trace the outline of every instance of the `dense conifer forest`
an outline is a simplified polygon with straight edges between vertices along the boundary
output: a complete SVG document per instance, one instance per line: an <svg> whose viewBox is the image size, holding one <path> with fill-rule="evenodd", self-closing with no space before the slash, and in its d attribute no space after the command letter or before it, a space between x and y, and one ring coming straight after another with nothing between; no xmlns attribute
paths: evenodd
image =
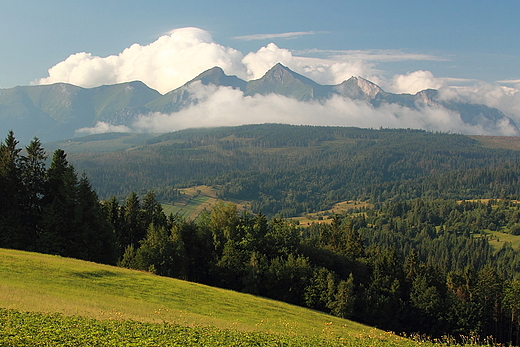
<svg viewBox="0 0 520 347"><path fill-rule="evenodd" d="M514 235L520 234L520 205L518 201L518 152L486 149L464 136L406 130L318 129L303 126L309 137L291 136L291 127L277 126L280 132L255 133L248 137L246 127L237 135L229 135L230 129L206 129L195 136L196 130L165 135L133 151L112 153L95 160L93 155L82 154L81 159L90 158L92 176L121 192L129 182L150 175L143 185L158 186L161 178L181 182L212 182L222 187L222 197L237 196L258 198L256 211L239 211L235 204L221 202L195 220L189 220L177 215L166 216L160 202L165 191L128 191L124 198L114 196L99 199L86 175L79 176L63 150L56 150L48 165L44 149L37 138L22 150L11 131L0 147L0 247L29 250L107 263L267 297L311 308L399 333L419 333L434 337L445 335L491 337L498 342L520 342L520 252L508 242L498 249L492 247L487 231L500 231ZM306 228L282 216L319 209L347 197L369 198L376 206L330 217L330 223L316 223ZM178 161L174 172L147 168L149 164L165 163L167 157L170 163ZM101 164L116 161L110 176ZM247 172L248 176L223 164L227 161ZM131 170L138 157L143 161Z"/></svg>
<svg viewBox="0 0 520 347"><path fill-rule="evenodd" d="M55 150L50 165L46 168L46 152L38 139L34 139L22 152L12 131L7 137L0 145L0 193L2 197L0 205L0 247L20 249L55 254L106 263L115 263L117 254L114 248L116 244L112 227L105 217L97 195L86 176L78 177L76 170L67 160L67 156L63 150Z"/></svg>
<svg viewBox="0 0 520 347"><path fill-rule="evenodd" d="M485 148L477 141L467 136L406 129L368 129L333 127L296 126L275 124L184 130L159 136L129 150L104 153L70 153L71 160L80 172L85 171L102 199L116 196L123 200L131 190L143 195L152 188L160 201L174 201L173 188L205 184L218 187L221 199L239 199L252 201L251 209L269 216L280 215L286 217L328 209L336 202L348 200L369 200L374 203L394 199L404 200L422 197L456 199L497 198L520 194L518 187L518 169L519 151ZM117 135L105 134L90 138L91 143Z"/></svg>

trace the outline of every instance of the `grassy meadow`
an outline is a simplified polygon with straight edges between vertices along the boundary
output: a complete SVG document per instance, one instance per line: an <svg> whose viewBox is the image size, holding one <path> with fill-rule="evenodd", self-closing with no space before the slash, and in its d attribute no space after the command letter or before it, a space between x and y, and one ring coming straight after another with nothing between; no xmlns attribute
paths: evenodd
<svg viewBox="0 0 520 347"><path fill-rule="evenodd" d="M211 207L219 200L217 196L218 191L214 188L206 185L201 185L187 188L179 189L182 195L174 201L176 202L166 203L162 203L163 211L167 216L171 214L176 215L180 215L188 219L195 220L203 210L211 210ZM233 200L239 209L246 209L248 205L248 202L240 200Z"/></svg>
<svg viewBox="0 0 520 347"><path fill-rule="evenodd" d="M298 221L300 226L308 226L313 223L332 223L332 216L335 214L341 214L350 210L353 209L370 208L374 206L369 203L360 201L350 201L345 201L337 203L330 209L313 213L309 213L303 216L290 218L295 221Z"/></svg>
<svg viewBox="0 0 520 347"><path fill-rule="evenodd" d="M142 272L54 256L10 250L0 249L0 346L40 345L47 346L101 345L106 346L187 346L191 345L222 346L308 346L414 346L419 343L350 321L284 303L235 292L169 278L165 278Z"/></svg>
<svg viewBox="0 0 520 347"><path fill-rule="evenodd" d="M180 215L188 219L196 219L203 210L211 210L211 207L219 200L217 196L218 190L209 186L202 185L180 189L182 195L173 202L167 203L162 203L163 210L166 215ZM333 214L341 214L351 209L362 208L369 208L373 206L367 202L357 201L345 201L335 204L331 209L313 213L309 213L303 216L289 218L297 222L302 226L307 226L313 223L331 223ZM251 202L240 200L233 200L232 202L236 204L239 210L246 210Z"/></svg>
<svg viewBox="0 0 520 347"><path fill-rule="evenodd" d="M489 238L489 242L495 251L499 250L503 247L506 242L510 243L513 249L520 249L520 235L514 235L507 233L496 231L486 230L485 233Z"/></svg>

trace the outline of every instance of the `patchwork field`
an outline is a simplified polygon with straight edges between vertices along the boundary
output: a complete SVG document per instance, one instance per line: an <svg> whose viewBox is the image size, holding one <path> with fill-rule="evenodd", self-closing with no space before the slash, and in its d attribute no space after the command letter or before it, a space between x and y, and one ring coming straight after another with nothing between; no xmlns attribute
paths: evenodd
<svg viewBox="0 0 520 347"><path fill-rule="evenodd" d="M291 218L293 220L298 221L300 226L307 226L313 223L331 223L333 214L341 214L350 210L356 209L367 208L373 207L372 205L366 202L356 201L345 201L335 204L331 209L314 213L309 213L304 216Z"/></svg>
<svg viewBox="0 0 520 347"><path fill-rule="evenodd" d="M210 210L213 205L219 200L217 196L218 191L214 188L202 185L188 188L180 189L181 196L173 203L162 203L162 205L164 212L167 216L171 214L176 215L180 215L188 219L196 219L203 210ZM243 209L247 208L249 202L235 200L237 201L232 201L237 204L239 209Z"/></svg>

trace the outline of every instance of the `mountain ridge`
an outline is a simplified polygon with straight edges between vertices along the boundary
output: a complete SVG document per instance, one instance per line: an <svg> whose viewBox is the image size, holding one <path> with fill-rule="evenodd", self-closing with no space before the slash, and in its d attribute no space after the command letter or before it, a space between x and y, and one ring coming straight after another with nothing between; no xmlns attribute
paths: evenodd
<svg viewBox="0 0 520 347"><path fill-rule="evenodd" d="M3 133L13 129L18 138L25 142L36 136L45 141L54 141L75 137L77 129L93 127L101 121L111 125L131 127L137 117L153 113L171 114L204 101L196 93L197 84L216 88L226 87L238 90L247 96L276 94L303 102L325 102L334 97L349 99L359 102L365 102L375 109L393 104L415 110L427 107L444 108L460 115L462 122L485 129L498 129L505 124L520 136L520 131L514 121L498 110L484 105L442 100L437 90L424 90L414 94L396 94L387 92L372 82L358 76L354 76L337 85L322 85L277 63L259 79L246 81L234 76L226 75L222 68L216 66L201 73L183 85L165 94L161 94L140 81L135 81L89 88L85 88L66 83L32 86L20 86L8 89L0 89L0 120Z"/></svg>

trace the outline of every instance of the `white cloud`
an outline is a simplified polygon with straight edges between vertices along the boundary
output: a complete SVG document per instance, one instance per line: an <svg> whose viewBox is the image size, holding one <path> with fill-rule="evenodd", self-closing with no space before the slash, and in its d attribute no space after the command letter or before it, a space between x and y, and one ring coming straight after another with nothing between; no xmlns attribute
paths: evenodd
<svg viewBox="0 0 520 347"><path fill-rule="evenodd" d="M139 80L162 93L175 89L193 78L200 73L215 66L219 66L229 75L235 75L246 80L261 78L269 68L279 62L321 84L338 84L354 75L368 78L380 72L374 68L373 64L359 56L320 59L309 57L296 56L290 51L271 43L245 56L234 48L222 46L214 41L208 32L197 28L181 28L170 32L148 45L134 44L119 54L106 57L100 57L84 52L73 54L48 70L49 76L38 80L36 84L49 84L59 82L64 82L86 87L90 87ZM308 34L313 32L281 33L286 36Z"/></svg>
<svg viewBox="0 0 520 347"><path fill-rule="evenodd" d="M136 80L140 80L149 86L163 93L167 92L180 86L200 73L215 66L220 66L227 73L246 78L245 68L241 62L243 56L240 51L214 43L209 32L196 28L184 28L174 30L150 44L145 46L134 44L119 54L103 58L94 56L88 53L79 53L71 55L64 61L49 69L49 76L38 81L39 84L48 84L58 82L66 82L85 87L92 87L104 84L112 84Z"/></svg>
<svg viewBox="0 0 520 347"><path fill-rule="evenodd" d="M76 130L76 135L81 136L106 133L114 132L119 133L132 132L132 129L126 126L122 125L112 125L108 123L104 122L97 122L94 127L89 127L83 128Z"/></svg>
<svg viewBox="0 0 520 347"><path fill-rule="evenodd" d="M246 41L261 40L281 38L286 39L292 39L308 35L314 35L318 33L324 33L322 32L309 31L307 32L292 32L273 34L259 34L240 36L233 37L233 39L241 40Z"/></svg>
<svg viewBox="0 0 520 347"><path fill-rule="evenodd" d="M348 79L353 76L363 76L372 75L378 71L373 68L373 65L360 60L354 61L338 61L327 59L314 58L294 56L291 51L279 47L272 42L266 46L259 49L258 51L247 54L242 60L247 69L247 73L250 79L256 79L260 78L274 65L279 62L292 70L309 78L320 84L338 84Z"/></svg>
<svg viewBox="0 0 520 347"><path fill-rule="evenodd" d="M50 68L48 76L35 82L45 84L64 82L86 87L90 87L139 80L162 93L170 91L182 85L204 71L218 65L229 75L235 75L245 80L257 79L263 76L267 70L279 62L293 70L321 84L338 84L352 76L361 76L379 85L386 91L398 93L414 93L427 88L440 89L443 97L447 99L462 99L473 102L483 103L491 107L497 107L520 124L520 94L517 88L505 87L472 81L469 86L467 81L435 76L429 71L414 71L389 78L384 77L384 72L377 69L376 62L387 61L424 60L442 60L442 58L429 55L404 53L396 50L339 50L331 51L307 50L307 56L300 56L296 53L271 43L245 55L233 48L223 46L215 42L208 32L197 28L183 28L173 30L155 41L147 45L134 44L116 55L100 57L84 52L73 54L63 61ZM261 109L257 105L260 101L263 109L272 104L273 111L281 117L286 117L274 111L281 109L280 100L273 97L274 104L268 102L260 97L239 98L237 108L243 110L245 105ZM306 108L313 110L332 105L332 101L326 105L306 105L297 111L306 114ZM420 118L424 121L432 119L422 114L409 120L418 127L427 127L418 123ZM293 37L314 32L294 32L275 35ZM371 124L371 126L386 126L391 123L391 117L382 117L384 124ZM459 123L452 131L466 132ZM94 127L92 131L103 131L105 124ZM442 123L437 119L431 123L440 128ZM358 111L372 114L359 105ZM313 54L321 54L325 58L309 57ZM284 102L293 105L294 101L283 98ZM511 84L518 82L517 80L502 81ZM259 118L255 121L264 122L271 120ZM357 117L351 111L349 120ZM342 112L341 121L347 122ZM424 111L433 116L433 110ZM408 114L408 110L402 110L401 114ZM210 108L209 104L198 106ZM306 122L313 122L309 117ZM220 89L216 94L223 93ZM452 122L454 117L448 117Z"/></svg>
<svg viewBox="0 0 520 347"><path fill-rule="evenodd" d="M497 108L505 114L510 117L518 124L520 124L520 90L517 88L502 86L483 82L479 82L468 86L450 86L440 89L440 97L446 100L453 100L487 105L487 106Z"/></svg>
<svg viewBox="0 0 520 347"><path fill-rule="evenodd" d="M514 80L504 80L498 81L495 83L506 84L520 84L520 79L516 79Z"/></svg>
<svg viewBox="0 0 520 347"><path fill-rule="evenodd" d="M405 128L412 128L436 131L472 134L517 135L515 130L508 123L500 124L496 129L485 129L480 126L472 126L463 122L458 113L439 107L424 107L419 110L415 110L394 104L386 105L376 109L366 102L335 97L323 103L315 102L302 102L279 95L264 95L244 96L241 91L226 87L205 86L197 82L190 91L193 95L201 100L198 104L172 114L154 113L140 116L133 126L136 131L159 132L166 132L204 125L208 127L261 123L277 123L338 126Z"/></svg>
<svg viewBox="0 0 520 347"><path fill-rule="evenodd" d="M422 61L445 61L445 58L427 54L413 53L408 53L397 50L328 50L310 49L308 50L296 51L295 54L314 54L323 55L334 60L348 60L346 61L354 60L377 61L390 62L411 60Z"/></svg>
<svg viewBox="0 0 520 347"><path fill-rule="evenodd" d="M414 94L420 91L427 89L438 89L444 86L445 82L443 79L437 78L429 71L418 70L404 75L395 75L390 82L382 82L381 85L385 90L396 93L407 93Z"/></svg>

